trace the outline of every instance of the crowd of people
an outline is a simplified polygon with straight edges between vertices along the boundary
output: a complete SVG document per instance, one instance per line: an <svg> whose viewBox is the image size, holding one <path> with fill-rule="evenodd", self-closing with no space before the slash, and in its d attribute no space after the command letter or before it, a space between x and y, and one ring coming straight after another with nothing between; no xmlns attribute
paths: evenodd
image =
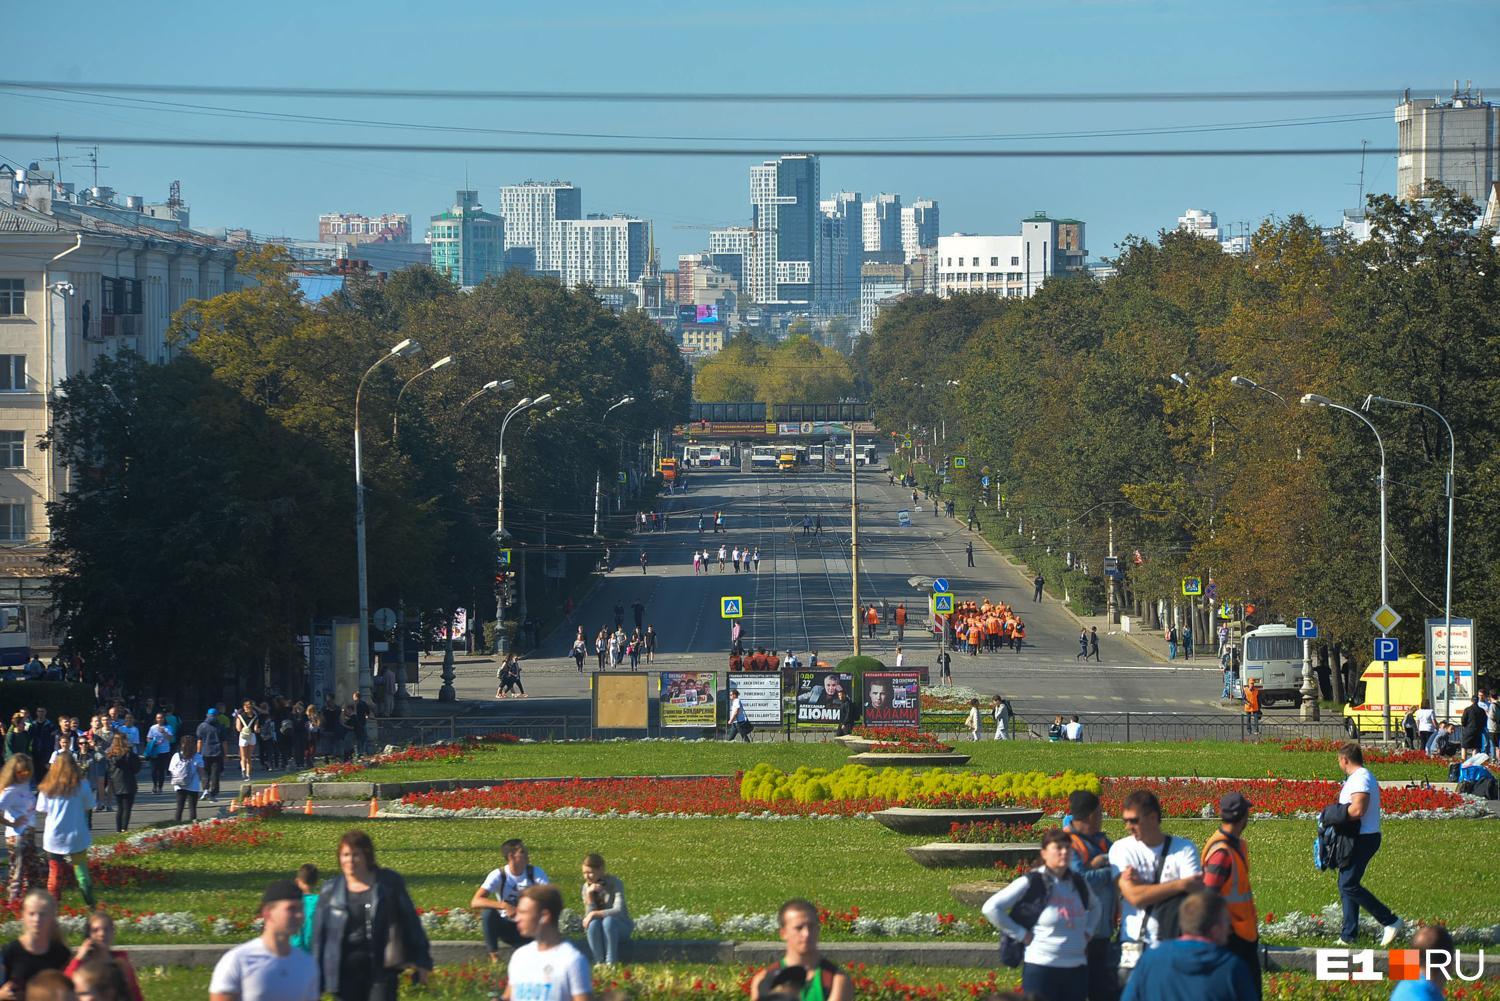
<svg viewBox="0 0 1500 1001"><path fill-rule="evenodd" d="M951 631L947 632L949 646L952 651L977 656L981 653L997 653L1007 649L1019 653L1024 645L1026 630L1025 622L1008 603L993 603L986 597L980 602L967 601L956 603L951 616L934 615L934 632L940 632L951 624Z"/></svg>

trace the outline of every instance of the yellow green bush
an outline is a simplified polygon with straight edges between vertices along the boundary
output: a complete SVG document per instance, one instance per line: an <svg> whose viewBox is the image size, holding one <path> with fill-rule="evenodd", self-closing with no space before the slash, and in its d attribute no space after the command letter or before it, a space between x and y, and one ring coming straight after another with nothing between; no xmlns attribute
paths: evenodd
<svg viewBox="0 0 1500 1001"><path fill-rule="evenodd" d="M1095 774L1067 771L1054 776L1039 771L990 774L936 770L922 771L888 768L877 770L862 764L848 764L833 770L802 766L789 774L765 762L744 773L740 787L741 798L748 802L810 802L878 799L893 803L917 799L952 799L968 797L1014 801L1065 799L1073 790L1085 789L1099 794L1100 780Z"/></svg>

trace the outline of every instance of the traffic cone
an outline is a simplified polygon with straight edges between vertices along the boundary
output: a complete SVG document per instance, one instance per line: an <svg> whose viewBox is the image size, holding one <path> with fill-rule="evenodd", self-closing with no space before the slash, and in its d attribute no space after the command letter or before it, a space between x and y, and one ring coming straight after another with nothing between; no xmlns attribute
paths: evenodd
<svg viewBox="0 0 1500 1001"><path fill-rule="evenodd" d="M279 788L279 784L273 783L270 790L270 801L274 804L278 804L282 802L282 797Z"/></svg>
<svg viewBox="0 0 1500 1001"><path fill-rule="evenodd" d="M314 811L313 798L310 794L307 798L303 813L308 816L314 816Z"/></svg>
<svg viewBox="0 0 1500 1001"><path fill-rule="evenodd" d="M370 818L376 818L379 808L377 796L372 795L369 805L368 816Z"/></svg>
<svg viewBox="0 0 1500 1001"><path fill-rule="evenodd" d="M228 811L230 814L234 814L238 811L239 805L239 800L232 798L228 807Z"/></svg>

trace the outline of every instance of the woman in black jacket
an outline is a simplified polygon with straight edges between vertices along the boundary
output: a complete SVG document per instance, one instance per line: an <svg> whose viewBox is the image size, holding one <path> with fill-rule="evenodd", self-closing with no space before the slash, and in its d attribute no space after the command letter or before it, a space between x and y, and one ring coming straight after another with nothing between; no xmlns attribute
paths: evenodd
<svg viewBox="0 0 1500 1001"><path fill-rule="evenodd" d="M132 809L138 790L138 777L143 761L128 742L124 734L116 732L106 756L106 765L110 786L114 791L116 802L116 832L126 832L129 827Z"/></svg>
<svg viewBox="0 0 1500 1001"><path fill-rule="evenodd" d="M343 1001L393 1001L397 996L401 969L412 968L414 984L423 982L433 967L428 939L400 874L377 866L372 840L362 831L349 831L338 842L341 874L325 882L315 907L311 949L320 969L322 992L333 994Z"/></svg>

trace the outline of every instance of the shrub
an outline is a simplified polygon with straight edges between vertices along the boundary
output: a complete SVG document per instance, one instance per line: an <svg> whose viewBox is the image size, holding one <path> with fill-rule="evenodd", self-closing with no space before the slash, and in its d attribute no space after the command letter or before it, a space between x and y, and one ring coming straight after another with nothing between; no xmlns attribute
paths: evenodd
<svg viewBox="0 0 1500 1001"><path fill-rule="evenodd" d="M987 802L1029 802L1064 799L1075 790L1084 789L1098 793L1101 787L1097 775L1066 772L1052 777L1041 772L985 774L935 771L914 772L904 769L887 768L879 770L853 763L834 770L802 767L788 774L763 761L741 778L741 798L750 802L877 800L900 803L912 800L944 800L957 798Z"/></svg>

